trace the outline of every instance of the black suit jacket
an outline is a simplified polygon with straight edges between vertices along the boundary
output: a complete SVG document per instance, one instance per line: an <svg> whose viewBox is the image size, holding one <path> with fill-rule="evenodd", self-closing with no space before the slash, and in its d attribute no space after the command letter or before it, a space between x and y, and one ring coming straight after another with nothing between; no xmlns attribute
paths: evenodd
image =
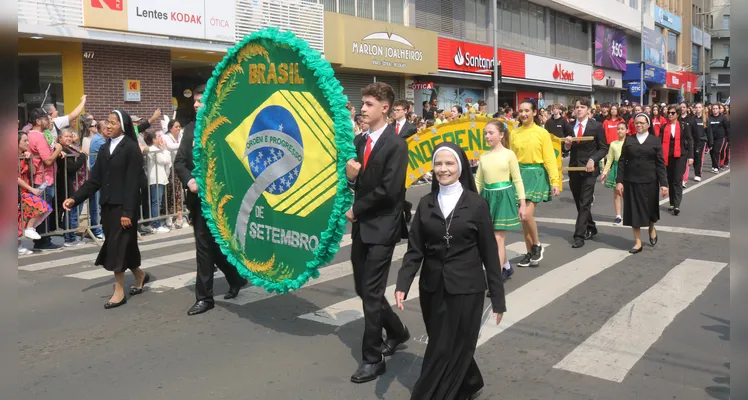
<svg viewBox="0 0 748 400"><path fill-rule="evenodd" d="M185 202L191 213L195 212L199 212L199 198L196 194L191 192L188 187L189 180L194 179L193 172L194 168L193 155L194 135L195 123L192 122L184 128L182 140L178 149L174 162L174 170L186 190Z"/></svg>
<svg viewBox="0 0 748 400"><path fill-rule="evenodd" d="M681 157L686 157L690 159L694 159L694 149L692 129L692 120L688 118L683 119L679 118L678 121L680 125L681 139ZM670 136L670 122L662 125L660 129L660 134L659 136L660 140L664 142L665 135ZM669 153L669 158L673 157L673 153ZM671 141L673 140L671 136Z"/></svg>
<svg viewBox="0 0 748 400"><path fill-rule="evenodd" d="M89 178L72 197L77 205L83 202L96 192L100 191L99 204L104 205L123 205L123 216L136 221L139 217L141 188L141 183L146 179L143 167L143 156L137 141L126 135L119 144L115 147L114 152L110 154L111 139L107 141L101 148L90 174Z"/></svg>
<svg viewBox="0 0 748 400"><path fill-rule="evenodd" d="M618 164L617 183L629 182L636 183L657 183L659 187L668 187L666 170L662 150L662 145L660 139L652 134L650 134L641 145L635 135L626 137L622 149Z"/></svg>
<svg viewBox="0 0 748 400"><path fill-rule="evenodd" d="M399 135L401 138L406 139L413 135L417 133L417 127L408 121L406 120L400 130ZM395 127L396 122L392 124L391 125L394 133L396 127L396 125Z"/></svg>
<svg viewBox="0 0 748 400"><path fill-rule="evenodd" d="M493 230L493 225L487 202L476 192L464 191L453 212L451 219L443 216L435 195L430 193L423 197L420 201L410 229L408 249L399 272L396 289L407 294L417 272L421 269L419 285L422 290L433 292L438 289L440 280L444 281L444 289L451 294L469 294L482 293L488 288L491 294L493 312L506 312L503 282L501 278L502 269L498 254L498 249ZM450 224L450 247L447 248L445 238L446 224Z"/></svg>
<svg viewBox="0 0 748 400"><path fill-rule="evenodd" d="M357 160L362 164L362 169L353 185L354 193L353 214L357 221L353 223L352 238L359 238L365 243L370 244L391 245L397 243L407 232L403 211L405 196L405 182L407 170L408 156L406 143L395 134L394 126L388 125L374 145L367 163L366 168L363 168L363 161L366 139L366 135L359 135L354 139L357 155Z"/></svg>
<svg viewBox="0 0 748 400"><path fill-rule="evenodd" d="M584 129L583 136L586 137L593 136L594 140L579 142L574 142L571 147L569 155L569 167L585 167L590 159L595 163L595 171L590 173L586 172L576 172L584 175L599 174L599 164L600 160L606 157L609 148L602 124L591 118L588 118ZM576 136L575 125L571 124L573 136Z"/></svg>

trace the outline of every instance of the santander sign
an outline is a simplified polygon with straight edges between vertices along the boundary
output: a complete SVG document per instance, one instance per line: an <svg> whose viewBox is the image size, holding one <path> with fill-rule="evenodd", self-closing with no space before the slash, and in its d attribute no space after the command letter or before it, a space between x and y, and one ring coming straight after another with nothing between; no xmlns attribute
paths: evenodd
<svg viewBox="0 0 748 400"><path fill-rule="evenodd" d="M455 55L454 56L454 61L455 65L460 67L464 66L469 67L473 67L480 70L483 69L492 69L494 64L494 60L492 59L485 58L479 54L478 55L474 55L468 52L463 53L462 48L458 47Z"/></svg>

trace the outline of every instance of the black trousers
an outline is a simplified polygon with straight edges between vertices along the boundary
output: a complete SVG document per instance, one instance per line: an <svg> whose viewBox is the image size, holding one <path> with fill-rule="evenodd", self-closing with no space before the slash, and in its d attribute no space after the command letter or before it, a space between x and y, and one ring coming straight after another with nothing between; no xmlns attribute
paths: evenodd
<svg viewBox="0 0 748 400"><path fill-rule="evenodd" d="M683 191L682 183L684 174L687 166L687 156L677 157L670 157L667 167L667 174L669 193L669 201L671 207L680 208L680 204L682 199Z"/></svg>
<svg viewBox="0 0 748 400"><path fill-rule="evenodd" d="M694 144L694 175L700 177L702 176L703 164L703 160L706 144L706 140L700 139L695 139Z"/></svg>
<svg viewBox="0 0 748 400"><path fill-rule="evenodd" d="M569 172L569 186L573 196L578 213L575 227L574 238L583 239L587 232L598 232L592 216L591 209L597 176L591 173Z"/></svg>
<svg viewBox="0 0 748 400"><path fill-rule="evenodd" d="M355 289L358 296L362 299L364 315L364 332L362 344L363 363L376 363L382 360L382 329L384 328L388 337L402 337L405 327L393 310L385 296L388 276L395 245L379 245L363 243L358 235L352 241L351 257Z"/></svg>
<svg viewBox="0 0 748 400"><path fill-rule="evenodd" d="M725 138L714 138L714 144L710 153L711 158L712 162L712 168L719 168L722 155L725 150L724 148L727 144Z"/></svg>
<svg viewBox="0 0 748 400"><path fill-rule="evenodd" d="M230 286L233 287L240 286L242 282L242 278L234 266L230 264L221 251L210 232L205 219L199 207L199 200L196 194L188 192L186 199L190 212L193 217L193 226L195 239L197 268L195 292L197 301L214 302L213 295L214 265L223 272Z"/></svg>

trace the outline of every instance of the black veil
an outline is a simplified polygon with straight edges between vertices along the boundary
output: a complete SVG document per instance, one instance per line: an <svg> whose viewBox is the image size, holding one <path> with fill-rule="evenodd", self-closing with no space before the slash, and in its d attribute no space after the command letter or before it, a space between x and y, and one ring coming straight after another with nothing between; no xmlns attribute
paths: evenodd
<svg viewBox="0 0 748 400"><path fill-rule="evenodd" d="M450 142L442 142L435 147L432 156L432 164L433 162L433 157L440 148L446 147L453 151L458 155L458 161L461 166L461 172L459 177L459 181L462 185L464 190L468 191L477 192L477 188L474 177L472 175L470 163L466 154L462 148L455 144ZM436 176L433 176L432 183L431 192L435 194L439 192L439 184Z"/></svg>

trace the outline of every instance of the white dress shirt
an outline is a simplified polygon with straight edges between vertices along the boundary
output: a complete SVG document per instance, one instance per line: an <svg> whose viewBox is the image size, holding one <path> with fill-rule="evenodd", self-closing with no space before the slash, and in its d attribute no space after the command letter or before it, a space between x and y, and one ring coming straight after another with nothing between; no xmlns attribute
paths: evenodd
<svg viewBox="0 0 748 400"><path fill-rule="evenodd" d="M575 125L574 130L574 136L577 137L580 125L581 125L583 134L586 128L586 124L588 121L588 119L584 119L586 120L580 121L578 120Z"/></svg>
<svg viewBox="0 0 748 400"><path fill-rule="evenodd" d="M676 131L676 127L675 124L670 124L670 129L671 137L674 138L675 138Z"/></svg>
<svg viewBox="0 0 748 400"><path fill-rule="evenodd" d="M405 122L407 121L405 117L404 117L401 119L396 121L396 131L399 135L400 133L400 132L403 128Z"/></svg>
<svg viewBox="0 0 748 400"><path fill-rule="evenodd" d="M373 132L369 131L365 134L371 138L371 142L372 150L378 140L381 136L387 126L387 124L386 123L383 127L378 130Z"/></svg>
<svg viewBox="0 0 748 400"><path fill-rule="evenodd" d="M116 147L124 138L124 134L121 135L115 138L112 138L110 144L110 155L113 154L114 151Z"/></svg>

